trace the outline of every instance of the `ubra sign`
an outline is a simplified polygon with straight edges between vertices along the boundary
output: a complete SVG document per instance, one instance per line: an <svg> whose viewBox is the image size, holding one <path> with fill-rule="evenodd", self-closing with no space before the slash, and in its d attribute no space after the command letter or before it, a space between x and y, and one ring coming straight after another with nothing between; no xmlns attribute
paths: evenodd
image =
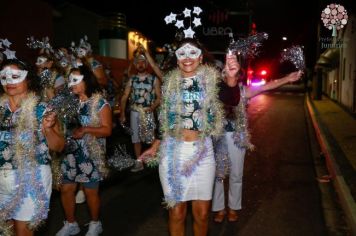
<svg viewBox="0 0 356 236"><path fill-rule="evenodd" d="M203 27L203 35L208 36L218 36L230 35L228 34L233 33L233 31L231 27Z"/></svg>

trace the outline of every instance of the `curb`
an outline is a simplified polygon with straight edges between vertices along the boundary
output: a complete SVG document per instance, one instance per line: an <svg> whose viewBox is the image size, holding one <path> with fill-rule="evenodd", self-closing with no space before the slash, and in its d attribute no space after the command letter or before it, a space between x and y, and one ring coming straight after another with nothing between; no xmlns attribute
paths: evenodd
<svg viewBox="0 0 356 236"><path fill-rule="evenodd" d="M334 187L340 200L341 206L346 216L347 223L349 224L352 235L356 235L356 204L351 194L350 190L343 177L339 167L335 160L335 157L331 150L330 145L325 135L321 126L320 118L315 114L315 109L308 93L306 96L308 110L311 118L318 142L320 146L321 150L325 157L328 170L332 177Z"/></svg>

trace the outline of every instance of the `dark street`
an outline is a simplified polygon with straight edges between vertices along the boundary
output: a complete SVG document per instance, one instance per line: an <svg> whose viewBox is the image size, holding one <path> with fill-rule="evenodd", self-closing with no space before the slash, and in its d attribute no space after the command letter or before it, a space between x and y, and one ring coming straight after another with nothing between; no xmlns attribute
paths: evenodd
<svg viewBox="0 0 356 236"><path fill-rule="evenodd" d="M220 224L214 223L211 219L209 235L216 236L249 235L326 235L327 229L322 208L321 195L316 178L316 171L314 166L313 155L319 153L313 136L310 136L310 130L304 105L304 92L299 89L282 88L278 91L272 91L252 99L249 106L250 124L253 144L257 147L254 151L248 153L245 162L242 209L239 213L239 219L237 223L224 222ZM161 204L162 194L157 169L150 169L146 168L143 172L133 173L128 170L117 172L113 171L111 177L104 182L101 187L103 236L144 236L153 235L160 236L168 235L167 221L168 217L167 212ZM59 200L58 192L54 191L49 219L46 225L36 236L53 236L61 227L64 219ZM79 204L77 213L78 221L82 230L79 235L84 235L89 221L89 216L86 204ZM190 214L188 220L187 236L192 234ZM344 234L341 221L338 226L340 235ZM120 137L120 141L126 141L126 137Z"/></svg>

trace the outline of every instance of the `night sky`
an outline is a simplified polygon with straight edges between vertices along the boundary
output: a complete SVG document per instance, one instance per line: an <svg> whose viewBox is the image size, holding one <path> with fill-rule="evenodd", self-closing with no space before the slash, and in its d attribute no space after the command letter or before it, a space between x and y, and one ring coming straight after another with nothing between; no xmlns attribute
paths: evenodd
<svg viewBox="0 0 356 236"><path fill-rule="evenodd" d="M109 3L113 0L88 1L76 0L47 0L57 6L66 2L70 2L88 9L104 16L113 12L121 12L126 14L127 21L127 25L131 28L137 29L158 45L162 45L173 41L176 28L172 25L166 25L163 18L171 12L178 13L183 11L185 7L190 8L194 6L198 6L203 9L202 23L204 27L213 26L222 26L216 23L209 22L210 16L215 12L224 12L228 11L239 12L251 11L252 15L252 22L256 24L256 28L257 32L265 32L269 34L269 39L264 43L264 47L260 50L259 59L276 60L281 50L281 49L295 45L303 45L305 49L305 53L307 57L307 63L313 64L315 61L317 38L317 24L320 19L320 15L325 6L334 1L314 0L300 0L296 1L278 0L172 0L157 0L153 1L141 0L127 1L123 7L122 1L116 1L116 3ZM338 2L347 8L351 8L350 4L354 5L351 0L343 0ZM228 37L224 35L225 39L219 41L221 48L227 47ZM196 29L198 36L202 38L202 27ZM241 18L237 18L236 22L243 22L244 26L246 19ZM232 27L238 31L242 28L235 25ZM288 40L282 42L282 36L286 36ZM242 32L234 32L236 38Z"/></svg>
<svg viewBox="0 0 356 236"><path fill-rule="evenodd" d="M298 42L305 40L305 36L309 36L308 28L310 28L312 22L319 19L320 12L318 9L318 0L310 0L312 1L300 0L295 2L283 0L214 0L157 0L153 1L143 0L139 0L129 1L124 4L128 6L123 6L122 1L118 1L115 3L110 3L106 0L94 1L67 0L67 1L91 10L99 14L104 15L115 11L125 13L127 18L127 24L131 27L139 30L153 40L160 43L172 39L167 34L162 34L162 30L166 31L170 27L165 25L164 17L171 12L178 12L183 11L185 7L199 6L204 10L203 15L205 16L215 10L241 12L249 10L252 12L253 21L256 23L258 31L264 31L276 37L280 35L290 35L290 38ZM51 0L55 2L65 2L62 0ZM203 25L207 23L202 21Z"/></svg>

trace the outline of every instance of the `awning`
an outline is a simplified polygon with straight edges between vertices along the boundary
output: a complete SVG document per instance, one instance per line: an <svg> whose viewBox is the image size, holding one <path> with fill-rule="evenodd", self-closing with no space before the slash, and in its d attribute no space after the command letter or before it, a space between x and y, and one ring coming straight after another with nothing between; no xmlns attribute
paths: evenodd
<svg viewBox="0 0 356 236"><path fill-rule="evenodd" d="M328 48L330 49L326 49L320 56L317 62L317 66L331 68L336 67L339 65L340 49L338 48Z"/></svg>

